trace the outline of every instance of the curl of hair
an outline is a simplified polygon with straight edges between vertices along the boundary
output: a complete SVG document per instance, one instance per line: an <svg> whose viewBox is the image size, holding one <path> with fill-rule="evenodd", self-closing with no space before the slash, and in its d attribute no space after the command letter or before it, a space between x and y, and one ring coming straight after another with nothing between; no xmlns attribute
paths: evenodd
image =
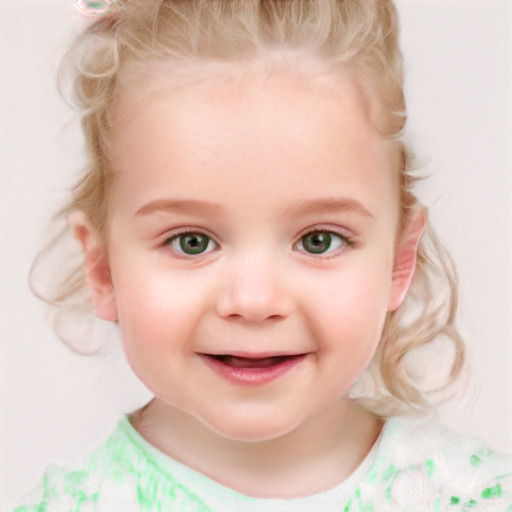
<svg viewBox="0 0 512 512"><path fill-rule="evenodd" d="M61 85L71 77L72 102L81 110L83 132L86 140L87 162L83 175L74 188L70 202L56 216L63 224L61 230L36 259L32 275L33 291L41 298L56 308L54 318L57 332L72 349L81 353L91 352L61 328L72 314L74 326L78 325L78 318L93 314L85 279L85 269L78 245L68 245L69 251L62 252L62 245L73 244L65 221L70 212L82 209L101 235L105 235L109 194L114 174L110 160L109 131L121 108L116 101L121 83L120 76L126 63L171 62L177 70L183 62L233 62L271 56L283 51L314 58L328 66L330 70L346 69L359 81L369 100L375 99L382 114L374 124L382 135L401 144L403 159L399 170L402 219L419 204L413 192L412 159L402 138L406 117L403 89L402 56L399 48L398 17L392 0L118 0L114 9L98 19L76 39L63 62L59 79ZM369 409L382 416L411 411L426 411L440 401L460 376L464 361L464 345L454 325L457 297L456 275L451 260L428 225L419 247L416 270L408 295L400 308L388 315L379 348L363 379L364 383L352 396ZM408 369L407 360L410 353L435 341L440 336L451 341L452 361L448 374L436 389L424 390ZM39 284L40 271L45 261L61 257L60 263L53 263L54 274L48 280L52 285Z"/></svg>

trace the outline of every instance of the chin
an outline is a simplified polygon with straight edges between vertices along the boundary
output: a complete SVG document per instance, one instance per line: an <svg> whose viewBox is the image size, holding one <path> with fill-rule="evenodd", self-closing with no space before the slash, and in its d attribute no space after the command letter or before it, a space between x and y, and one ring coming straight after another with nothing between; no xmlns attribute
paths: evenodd
<svg viewBox="0 0 512 512"><path fill-rule="evenodd" d="M251 443L265 442L274 440L288 434L296 429L300 423L295 421L287 421L287 418L277 411L272 414L251 414L246 411L235 414L226 414L217 421L203 421L209 428L217 434L229 440Z"/></svg>

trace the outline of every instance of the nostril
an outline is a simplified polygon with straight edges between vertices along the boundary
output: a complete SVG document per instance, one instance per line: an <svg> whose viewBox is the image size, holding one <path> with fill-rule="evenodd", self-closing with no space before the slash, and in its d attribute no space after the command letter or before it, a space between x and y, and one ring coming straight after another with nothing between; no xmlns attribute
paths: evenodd
<svg viewBox="0 0 512 512"><path fill-rule="evenodd" d="M223 315L224 319L229 321L238 322L264 322L269 321L276 322L285 319L286 315L275 314L267 316L263 315L259 316L253 315L246 315L235 313L227 315Z"/></svg>

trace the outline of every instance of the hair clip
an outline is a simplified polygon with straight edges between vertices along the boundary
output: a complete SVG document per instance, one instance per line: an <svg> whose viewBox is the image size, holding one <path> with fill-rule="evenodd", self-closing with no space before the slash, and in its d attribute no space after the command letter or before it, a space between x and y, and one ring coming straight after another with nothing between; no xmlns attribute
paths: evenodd
<svg viewBox="0 0 512 512"><path fill-rule="evenodd" d="M112 11L115 6L118 0L75 0L75 4L78 9L90 15L98 16L107 14Z"/></svg>

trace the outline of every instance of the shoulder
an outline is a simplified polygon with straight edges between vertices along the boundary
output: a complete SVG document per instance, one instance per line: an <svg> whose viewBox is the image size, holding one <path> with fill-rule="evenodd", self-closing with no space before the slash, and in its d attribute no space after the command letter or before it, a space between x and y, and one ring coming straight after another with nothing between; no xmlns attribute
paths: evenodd
<svg viewBox="0 0 512 512"><path fill-rule="evenodd" d="M127 418L123 418L119 423L117 428L108 438L106 442L85 458L73 469L52 465L47 468L39 486L28 498L33 505L15 508L14 512L62 512L70 510L77 512L108 511L119 510L140 511L167 510L179 503L185 504L190 512L206 510L201 500L188 487L179 473L172 470L173 461L158 452L151 453L151 447L142 440L131 426Z"/></svg>
<svg viewBox="0 0 512 512"><path fill-rule="evenodd" d="M512 456L495 452L477 437L457 432L435 422L403 418L389 420L384 430L377 451L375 470L381 481L386 483L386 494L389 502L397 504L413 502L418 506L418 497L423 496L432 505L424 510L480 510L489 510L512 511Z"/></svg>

